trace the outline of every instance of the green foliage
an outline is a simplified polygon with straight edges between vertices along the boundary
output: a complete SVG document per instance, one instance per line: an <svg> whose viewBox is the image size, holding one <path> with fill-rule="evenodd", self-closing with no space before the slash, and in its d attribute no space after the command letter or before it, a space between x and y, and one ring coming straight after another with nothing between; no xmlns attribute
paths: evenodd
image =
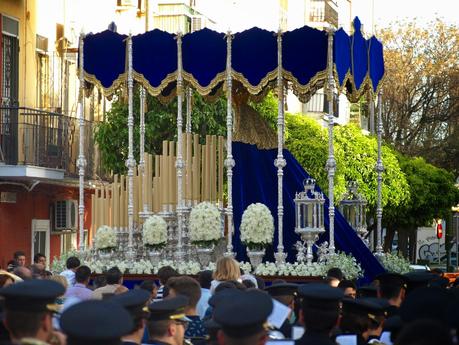
<svg viewBox="0 0 459 345"><path fill-rule="evenodd" d="M125 161L128 154L128 129L127 125L128 105L119 93L112 104L112 108L107 112L105 121L98 124L96 129L95 138L101 152L102 162L104 168L115 173L126 173ZM174 140L176 136L177 101L175 100L166 105L159 102L157 98L147 96L147 111L145 115L145 151L154 154L160 154L162 150L162 140ZM226 135L226 130L225 120L226 116L226 100L221 98L212 104L206 103L200 95L194 93L192 109L192 132L201 134L201 140L205 139L205 134ZM139 109L139 91L134 92L133 110L134 118L134 156L139 159L140 116ZM184 125L186 117L186 107L184 101L183 108Z"/></svg>
<svg viewBox="0 0 459 345"><path fill-rule="evenodd" d="M377 154L377 143L374 137L365 136L360 129L352 125L335 127L334 136L335 155L337 163L337 168L335 178L335 191L337 203L342 197L346 188L345 183L352 180L359 182L359 190L367 200L370 208L375 209L377 194L377 175L375 169ZM286 145L303 167L313 176L324 191L328 192L328 185L327 172L325 168L328 156L328 131L319 125L316 121L301 114L286 114L287 133ZM399 166L395 153L388 147L383 147L383 161L386 169L384 174L382 194L383 205L389 207L396 207L407 202L409 195L409 190L407 182Z"/></svg>
<svg viewBox="0 0 459 345"><path fill-rule="evenodd" d="M273 130L277 131L278 104L278 100L271 90L262 101L257 103L255 102L250 102L249 105L251 106L262 115L262 116L268 123Z"/></svg>
<svg viewBox="0 0 459 345"><path fill-rule="evenodd" d="M454 184L454 176L445 170L429 164L421 157L412 158L399 154L398 159L401 168L406 177L409 185L411 198L410 202L397 209L392 209L389 214L392 218L392 222L401 225L425 226L430 224L434 218L447 218L451 211L451 207L455 205L459 202L459 190Z"/></svg>

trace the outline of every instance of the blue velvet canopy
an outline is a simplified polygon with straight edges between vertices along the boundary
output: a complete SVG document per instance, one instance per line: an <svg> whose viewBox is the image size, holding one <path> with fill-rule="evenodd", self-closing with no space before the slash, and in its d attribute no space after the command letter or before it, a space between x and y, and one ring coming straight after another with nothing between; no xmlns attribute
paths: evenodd
<svg viewBox="0 0 459 345"><path fill-rule="evenodd" d="M355 17L353 34L349 35L342 29L337 30L333 37L334 75L339 91L346 90L349 97L354 98L359 97L364 91L377 92L384 75L383 47L380 41L374 37L365 39L362 33L359 19ZM298 29L282 33L282 67L283 79L288 80L296 95L307 98L324 85L327 75L327 59L328 37L327 32L305 26ZM231 47L232 76L238 81L252 94L258 94L271 82L277 79L277 33L257 28L253 28L233 35ZM222 87L226 77L227 42L226 35L207 28L182 36L182 60L184 81L190 83L202 96L217 92L216 88ZM171 89L177 77L177 36L156 29L132 37L134 78L146 88L150 94L157 96ZM85 80L97 86L107 95L113 93L120 84L126 81L126 36L108 30L99 33L87 35L84 40L84 70Z"/></svg>

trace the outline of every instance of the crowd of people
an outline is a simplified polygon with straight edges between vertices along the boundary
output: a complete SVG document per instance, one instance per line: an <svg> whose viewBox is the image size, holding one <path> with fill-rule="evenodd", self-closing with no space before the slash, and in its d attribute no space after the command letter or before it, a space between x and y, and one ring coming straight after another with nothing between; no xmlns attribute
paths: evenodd
<svg viewBox="0 0 459 345"><path fill-rule="evenodd" d="M214 271L202 271L196 276L181 275L171 266L162 267L157 274L157 279L144 280L132 290L123 285L123 273L115 266L100 275L94 275L89 267L82 265L77 257L68 257L65 270L57 275L46 270L46 257L40 254L36 255L31 266L27 267L24 252L17 252L5 271L0 269L0 316L3 321L0 326L0 344L57 344L61 345L124 344L180 345L184 344L239 345L287 344L310 345L345 345L380 344L411 345L458 344L457 331L459 327L459 289L438 270L430 272L413 272L403 275L388 272L379 276L369 285L358 287L354 281L346 280L339 268L328 270L327 277L298 284L279 279L268 281L242 271L237 261L228 257L219 258Z"/></svg>

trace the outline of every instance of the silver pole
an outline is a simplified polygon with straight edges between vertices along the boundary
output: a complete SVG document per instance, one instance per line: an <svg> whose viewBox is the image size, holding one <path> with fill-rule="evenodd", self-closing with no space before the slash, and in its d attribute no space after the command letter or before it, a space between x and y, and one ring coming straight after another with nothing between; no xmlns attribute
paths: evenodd
<svg viewBox="0 0 459 345"><path fill-rule="evenodd" d="M227 175L228 198L226 212L227 216L228 232L227 252L224 255L234 257L232 242L233 228L233 216L232 193L232 179L233 173L232 169L236 165L232 155L232 137L233 125L232 102L232 67L231 63L232 47L232 36L229 30L226 35L227 45L226 77L227 88L226 92L227 100L227 116L226 120L227 130L227 157L225 160L225 164Z"/></svg>
<svg viewBox="0 0 459 345"><path fill-rule="evenodd" d="M329 254L335 254L334 235L334 217L335 213L334 198L334 179L336 168L336 162L334 154L333 136L334 122L334 112L333 105L334 89L333 66L333 36L334 32L333 28L329 28L328 31L328 91L328 136L329 134L328 143L329 150L328 154L328 158L326 166L328 171L329 193Z"/></svg>
<svg viewBox="0 0 459 345"><path fill-rule="evenodd" d="M378 102L377 125L377 140L378 154L377 161L375 169L377 173L377 208L376 212L377 220L377 236L376 255L380 256L384 255L382 245L382 215L383 211L382 206L382 173L384 172L384 168L382 160L382 141L381 137L382 133L382 92L380 91L378 95Z"/></svg>
<svg viewBox="0 0 459 345"><path fill-rule="evenodd" d="M84 48L84 33L81 32L79 40L79 64L80 68L79 73L79 98L78 107L79 129L79 153L77 161L77 164L79 176L79 206L78 210L79 214L79 250L82 251L85 249L84 232L84 214L85 210L84 199L84 182L85 168L87 164L84 153L84 131L85 127L84 118Z"/></svg>
<svg viewBox="0 0 459 345"><path fill-rule="evenodd" d="M139 168L141 173L143 186L142 190L143 212L140 212L142 216L146 217L148 213L148 204L146 201L146 190L145 185L146 187L145 163L145 109L146 91L143 85L140 89L140 151Z"/></svg>
<svg viewBox="0 0 459 345"><path fill-rule="evenodd" d="M134 168L136 164L134 157L133 138L134 127L133 104L133 84L132 61L132 37L130 33L127 41L128 55L128 75L127 77L128 85L128 158L125 163L128 170L128 257L130 260L134 259L133 242L134 220L133 184Z"/></svg>
<svg viewBox="0 0 459 345"><path fill-rule="evenodd" d="M191 108L192 91L191 87L187 87L186 90L186 133L191 133L192 131L192 127Z"/></svg>
<svg viewBox="0 0 459 345"><path fill-rule="evenodd" d="M177 156L176 160L177 188L177 213L178 233L176 258L179 263L183 259L184 254L182 246L183 224L183 212L184 208L182 192L182 186L183 170L185 166L185 163L182 156L182 144L183 146L182 137L183 123L182 114L183 92L183 78L182 74L183 70L182 65L182 34L180 31L177 35L177 50L178 54L177 59L177 64L178 68L177 73L177 107L178 105L177 114Z"/></svg>
<svg viewBox="0 0 459 345"><path fill-rule="evenodd" d="M369 99L369 114L370 116L369 127L370 134L374 135L375 133L375 127L374 110L375 112L374 105L374 100L370 92Z"/></svg>
<svg viewBox="0 0 459 345"><path fill-rule="evenodd" d="M277 34L278 62L277 74L278 108L278 119L277 123L278 145L278 152L277 157L274 162L275 167L277 167L278 187L278 205L277 209L278 213L278 240L277 253L275 253L276 263L280 264L284 263L287 255L284 253L283 238L283 216L284 212L283 201L283 169L286 165L286 161L283 156L284 128L285 125L284 120L284 89L282 73L282 32L280 28Z"/></svg>

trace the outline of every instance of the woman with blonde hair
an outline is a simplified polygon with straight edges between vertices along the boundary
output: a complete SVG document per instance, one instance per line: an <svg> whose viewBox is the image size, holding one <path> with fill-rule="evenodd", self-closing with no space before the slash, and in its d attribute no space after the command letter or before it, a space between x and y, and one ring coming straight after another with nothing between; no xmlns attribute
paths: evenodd
<svg viewBox="0 0 459 345"><path fill-rule="evenodd" d="M211 289L210 287L211 294L214 294L215 289L221 282L226 281L237 281L241 282L241 273L240 269L239 264L236 260L230 257L223 257L217 260L215 272L214 270L213 274L213 280L211 283Z"/></svg>

